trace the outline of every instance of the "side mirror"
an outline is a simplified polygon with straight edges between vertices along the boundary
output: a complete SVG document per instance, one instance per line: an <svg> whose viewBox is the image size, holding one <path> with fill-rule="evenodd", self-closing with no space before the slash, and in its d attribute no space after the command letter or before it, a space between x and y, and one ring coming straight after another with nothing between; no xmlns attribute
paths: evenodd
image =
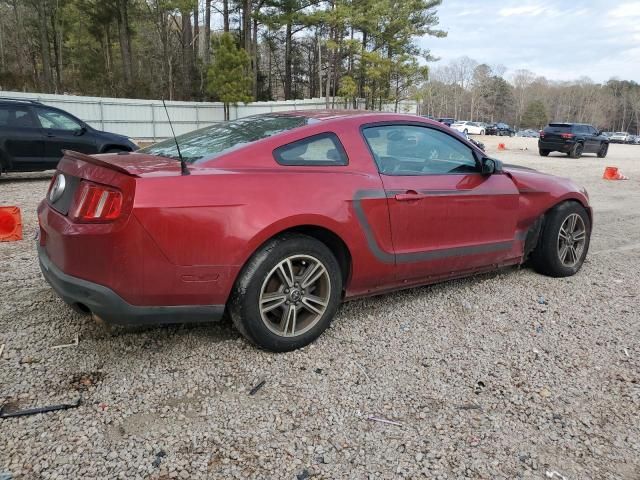
<svg viewBox="0 0 640 480"><path fill-rule="evenodd" d="M87 132L87 128L84 126L80 127L82 128L77 129L74 133L74 135L78 136L82 136L83 135Z"/></svg>
<svg viewBox="0 0 640 480"><path fill-rule="evenodd" d="M492 159L487 157L485 157L481 159L481 171L482 175L491 175L497 172L498 170L498 166L495 160Z"/></svg>

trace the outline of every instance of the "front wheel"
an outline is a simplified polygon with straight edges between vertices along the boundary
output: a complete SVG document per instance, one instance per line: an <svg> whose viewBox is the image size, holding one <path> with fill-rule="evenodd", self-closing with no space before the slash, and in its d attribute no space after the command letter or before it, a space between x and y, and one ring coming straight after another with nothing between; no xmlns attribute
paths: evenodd
<svg viewBox="0 0 640 480"><path fill-rule="evenodd" d="M255 253L243 269L233 291L229 305L230 314L235 326L249 341L262 348L276 352L290 351L304 346L312 342L328 327L336 312L342 295L342 277L340 267L335 257L325 244L309 236L296 234L282 236L271 240Z"/></svg>
<svg viewBox="0 0 640 480"><path fill-rule="evenodd" d="M603 143L600 148L597 154L598 157L601 158L605 158L608 152L608 143Z"/></svg>
<svg viewBox="0 0 640 480"><path fill-rule="evenodd" d="M485 135L485 130L481 130L480 133L480 135Z"/></svg>
<svg viewBox="0 0 640 480"><path fill-rule="evenodd" d="M573 275L579 271L583 263L589 248L591 229L590 219L584 207L576 202L566 202L557 206L546 215L544 226L538 243L531 256L531 262L534 269L540 273L554 277L564 277Z"/></svg>

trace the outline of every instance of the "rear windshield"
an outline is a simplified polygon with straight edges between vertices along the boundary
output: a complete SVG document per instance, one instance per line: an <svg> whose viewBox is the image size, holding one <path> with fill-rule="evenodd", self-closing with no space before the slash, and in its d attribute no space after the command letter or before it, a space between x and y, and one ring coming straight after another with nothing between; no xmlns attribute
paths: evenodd
<svg viewBox="0 0 640 480"><path fill-rule="evenodd" d="M194 163L202 159L209 160L229 151L270 136L308 124L315 121L304 116L274 115L259 115L226 122L222 122L178 136L177 141L184 160L189 163ZM138 152L160 156L179 159L175 140L171 138L140 150Z"/></svg>
<svg viewBox="0 0 640 480"><path fill-rule="evenodd" d="M556 133L571 132L572 128L572 124L552 123L545 127L544 130L545 132Z"/></svg>

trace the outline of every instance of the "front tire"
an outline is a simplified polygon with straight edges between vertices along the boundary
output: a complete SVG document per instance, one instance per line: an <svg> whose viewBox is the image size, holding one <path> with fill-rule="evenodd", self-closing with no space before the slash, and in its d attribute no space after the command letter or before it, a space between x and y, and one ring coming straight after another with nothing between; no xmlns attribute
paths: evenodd
<svg viewBox="0 0 640 480"><path fill-rule="evenodd" d="M546 215L544 226L537 245L531 255L531 264L537 272L553 277L566 277L576 274L582 266L590 245L591 224L590 219L584 207L576 202L565 202L555 207Z"/></svg>
<svg viewBox="0 0 640 480"><path fill-rule="evenodd" d="M608 152L608 148L609 144L607 143L603 143L600 148L597 154L598 157L601 158L605 158Z"/></svg>
<svg viewBox="0 0 640 480"><path fill-rule="evenodd" d="M341 299L343 281L340 267L334 255L325 244L309 236L298 234L286 234L269 241L255 253L243 269L233 290L229 304L229 311L234 324L244 337L261 348L275 352L284 352L300 348L314 341L328 327L336 312Z"/></svg>

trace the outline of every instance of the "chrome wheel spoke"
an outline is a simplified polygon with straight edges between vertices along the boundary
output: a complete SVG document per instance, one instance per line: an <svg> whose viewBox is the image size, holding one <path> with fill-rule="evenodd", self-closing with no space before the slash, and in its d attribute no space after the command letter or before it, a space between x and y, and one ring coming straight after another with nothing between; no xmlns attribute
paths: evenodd
<svg viewBox="0 0 640 480"><path fill-rule="evenodd" d="M290 259L286 259L285 261L279 264L278 269L278 274L283 282L287 287L291 287L294 285L295 277L292 264Z"/></svg>
<svg viewBox="0 0 640 480"><path fill-rule="evenodd" d="M286 302L287 297L284 293L277 292L273 293L266 293L262 295L260 299L261 311L262 313L266 313L271 311L281 306Z"/></svg>
<svg viewBox="0 0 640 480"><path fill-rule="evenodd" d="M301 280L300 284L303 289L307 288L316 282L326 271L324 267L320 263L316 263L308 266Z"/></svg>
<svg viewBox="0 0 640 480"><path fill-rule="evenodd" d="M574 241L579 242L585 240L586 236L586 232L584 231L582 231L575 234L574 235Z"/></svg>
<svg viewBox="0 0 640 480"><path fill-rule="evenodd" d="M323 314L326 308L327 304L323 299L314 295L305 295L302 300L302 305L308 310L319 315Z"/></svg>
<svg viewBox="0 0 640 480"><path fill-rule="evenodd" d="M297 311L294 305L289 305L288 308L284 309L283 314L281 318L281 324L284 323L282 329L283 336L294 335L296 326ZM292 331L289 333L289 329Z"/></svg>
<svg viewBox="0 0 640 480"><path fill-rule="evenodd" d="M563 240L568 241L570 237L569 238L569 234L562 226L560 229L559 235Z"/></svg>

